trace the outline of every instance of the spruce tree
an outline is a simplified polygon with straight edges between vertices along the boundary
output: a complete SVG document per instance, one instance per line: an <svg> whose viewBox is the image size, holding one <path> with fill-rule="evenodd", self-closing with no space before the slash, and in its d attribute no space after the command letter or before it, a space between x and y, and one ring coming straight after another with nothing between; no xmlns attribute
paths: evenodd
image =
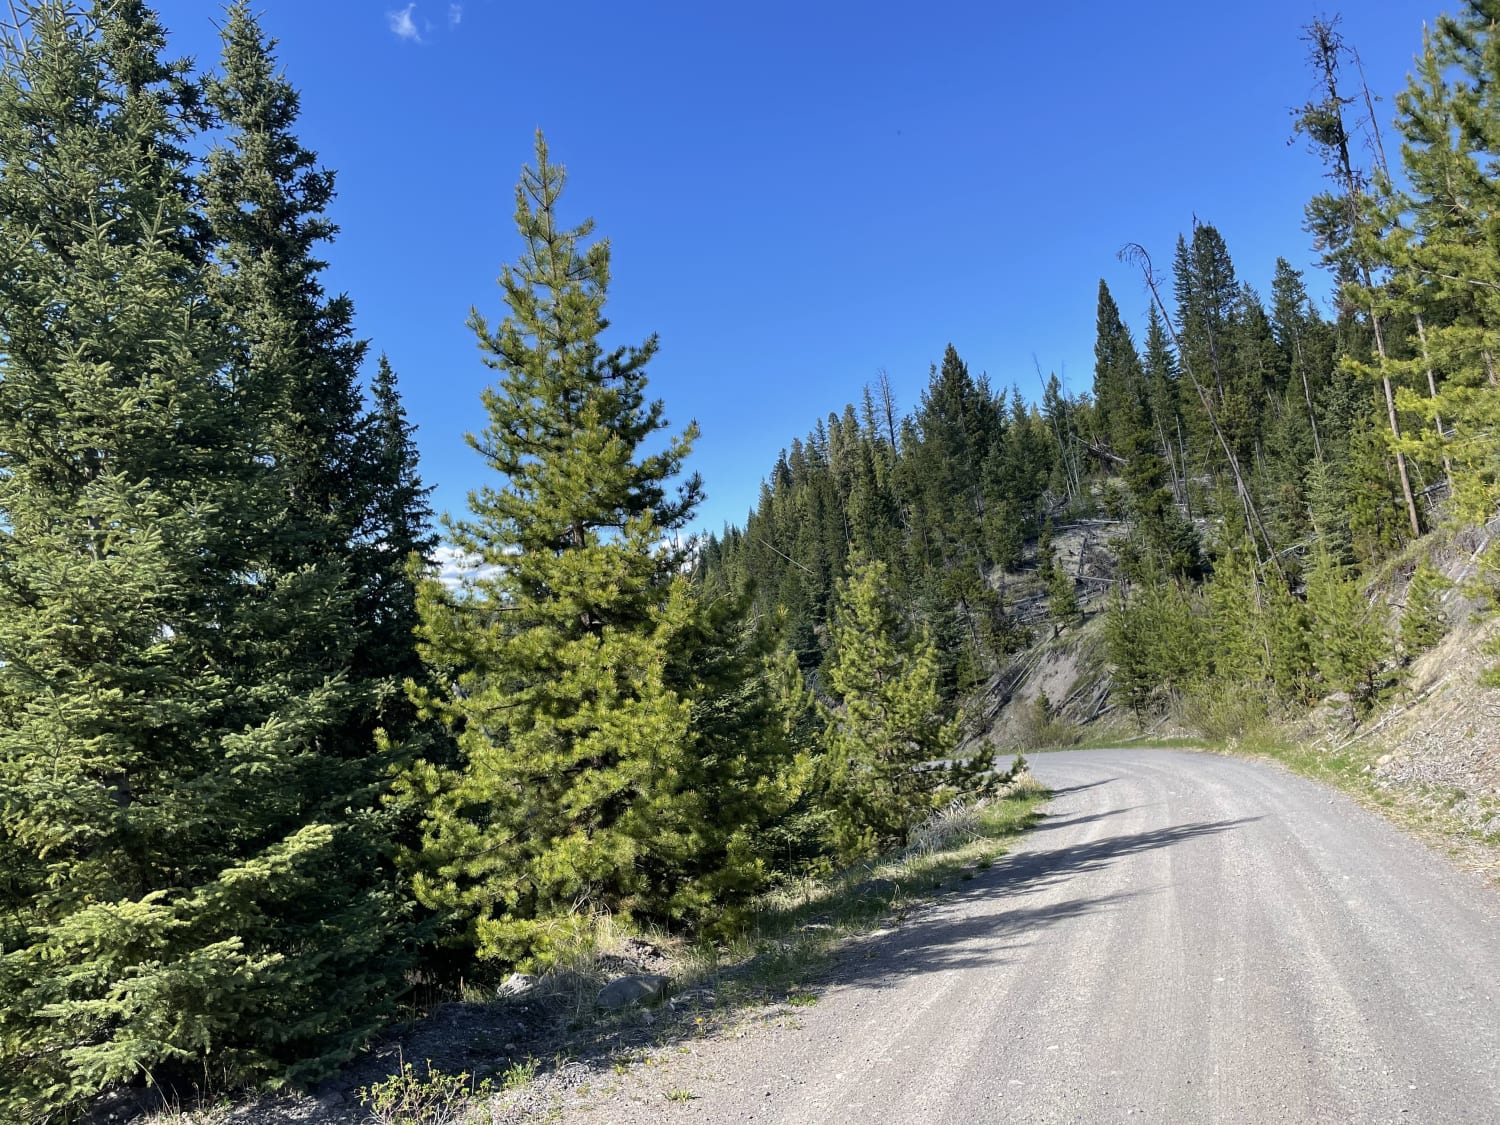
<svg viewBox="0 0 1500 1125"><path fill-rule="evenodd" d="M363 419L356 448L358 478L362 484L362 518L354 536L355 561L351 569L362 576L356 618L367 625L367 641L358 654L361 668L378 677L382 704L376 714L386 718L392 702L390 687L422 673L413 635L417 626L416 583L411 562L429 558L437 545L429 497L433 489L420 478L414 425L408 421L395 372L386 355L380 355L371 385L371 404Z"/></svg>
<svg viewBox="0 0 1500 1125"><path fill-rule="evenodd" d="M450 539L482 567L454 594L430 580L421 589L419 640L437 684L415 690L415 700L451 730L460 756L454 766L422 761L406 776L406 792L427 807L420 851L412 856L419 898L457 918L480 956L518 963L546 962L590 927L598 911L665 921L698 919L710 907L709 895L748 890L757 874L743 838L764 780L777 770L756 738L725 739L701 723L698 709L724 692L693 671L713 636L684 571L688 549L676 539L701 497L696 475L672 489L696 430L666 437L662 403L646 399L646 366L658 348L655 336L638 347L605 348L609 242L589 240L592 222L565 229L557 211L566 178L538 133L535 165L523 170L514 213L525 248L499 279L509 314L497 329L475 310L469 321L497 383L482 394L491 422L469 441L499 479L471 493L469 517L449 523Z"/></svg>
<svg viewBox="0 0 1500 1125"><path fill-rule="evenodd" d="M390 938L400 899L361 820L375 800L361 769L323 751L323 734L347 721L353 702L342 678L299 666L306 654L341 643L345 626L324 611L333 584L317 571L284 570L277 537L283 497L255 393L233 381L234 353L211 297L217 289L187 152L203 114L186 64L163 62L164 33L145 5L125 0L80 13L59 3L28 4L0 67L0 245L9 264L0 289L0 811L8 880L0 947L0 1117L45 1121L112 1084L213 1074L215 1081L306 1080L347 1057L393 1002L401 958Z"/></svg>
<svg viewBox="0 0 1500 1125"><path fill-rule="evenodd" d="M241 534L258 542L262 585L298 592L300 614L261 619L262 643L276 657L257 656L259 674L278 673L281 691L328 697L321 721L300 734L309 767L284 785L302 784L305 814L346 823L341 828L351 843L338 857L348 867L328 871L328 898L297 922L286 920L288 940L322 909L324 933L383 935L394 956L356 965L330 943L322 952L328 977L362 984L371 995L344 997L351 1013L384 1010L403 975L410 936L390 906L392 814L383 808L388 772L416 735L402 682L415 672L415 589L407 571L409 553L432 547L424 489L415 474L415 451L390 368L382 359L375 381L376 403L366 412L358 380L367 345L354 335L352 300L324 291L322 251L338 232L327 216L336 179L297 138L300 96L276 64L274 40L267 39L246 0L238 0L226 11L219 73L205 81L205 101L220 135L198 178L215 269L208 274L209 293L228 352L223 378L247 414L257 462L258 523Z"/></svg>

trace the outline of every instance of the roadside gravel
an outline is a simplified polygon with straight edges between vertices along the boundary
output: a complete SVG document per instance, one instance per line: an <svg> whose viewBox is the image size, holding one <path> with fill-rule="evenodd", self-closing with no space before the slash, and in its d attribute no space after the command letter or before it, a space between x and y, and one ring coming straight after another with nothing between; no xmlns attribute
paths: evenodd
<svg viewBox="0 0 1500 1125"><path fill-rule="evenodd" d="M1493 1123L1500 1120L1500 896L1341 794L1263 763L1181 751L1068 751L1034 758L1033 771L1058 792L1047 819L1010 855L890 929L848 946L812 990L816 1004L770 1010L728 1034L663 1043L651 1062L603 1072L574 1067L527 1099L533 1109L576 1122L1105 1122L1124 1121Z"/></svg>

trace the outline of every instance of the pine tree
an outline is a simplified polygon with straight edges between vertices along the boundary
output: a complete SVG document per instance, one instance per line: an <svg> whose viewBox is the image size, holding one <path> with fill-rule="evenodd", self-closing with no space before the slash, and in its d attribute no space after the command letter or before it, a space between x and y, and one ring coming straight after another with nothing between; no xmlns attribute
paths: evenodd
<svg viewBox="0 0 1500 1125"><path fill-rule="evenodd" d="M1122 586L1118 589L1106 613L1105 636L1113 677L1113 692L1128 704L1138 723L1143 725L1152 708L1160 681L1159 672L1150 659L1149 625L1137 604L1127 597Z"/></svg>
<svg viewBox="0 0 1500 1125"><path fill-rule="evenodd" d="M1095 417L1100 432L1095 437L1123 459L1128 459L1130 452L1149 447L1151 438L1140 433L1142 428L1149 428L1149 413L1140 361L1129 331L1105 282L1100 280L1097 300L1094 381Z"/></svg>
<svg viewBox="0 0 1500 1125"><path fill-rule="evenodd" d="M1500 40L1493 29L1500 10L1486 0L1469 0L1457 15L1441 17L1427 34L1408 86L1397 98L1405 190L1383 179L1380 220L1389 232L1375 249L1383 263L1393 268L1392 302L1398 311L1420 320L1415 359L1406 365L1427 394L1404 390L1399 404L1425 416L1426 434L1398 446L1398 451L1440 456L1454 487L1457 513L1466 520L1487 521L1500 503L1500 405L1500 361L1500 300L1496 299L1500 262L1489 226L1500 200L1492 169L1500 144L1495 85L1500 72Z"/></svg>
<svg viewBox="0 0 1500 1125"><path fill-rule="evenodd" d="M1307 609L1311 624L1313 657L1328 691L1346 694L1352 714L1357 717L1371 706L1380 687L1380 675L1391 649L1383 624L1364 601L1359 582L1319 544L1306 580Z"/></svg>
<svg viewBox="0 0 1500 1125"><path fill-rule="evenodd" d="M471 443L502 481L471 493L469 518L450 524L451 541L483 567L452 595L434 580L424 583L419 599L421 649L438 683L414 692L419 704L444 722L458 743L457 765L422 762L406 777L406 793L428 807L420 852L412 856L419 898L461 921L478 955L518 963L546 962L592 925L597 911L668 921L701 918L713 891L748 887L755 877L742 837L762 777L775 775L752 743L721 744L697 710L725 690L693 675L710 631L684 570L688 549L675 538L701 497L696 476L670 491L696 430L661 439L663 404L646 400L646 369L658 342L606 350L601 341L611 258L608 241L587 242L593 226L560 227L557 208L566 178L538 133L535 167L525 168L516 193L516 220L525 249L499 282L510 313L496 330L476 311L469 320L497 383L482 394L491 422Z"/></svg>
<svg viewBox="0 0 1500 1125"><path fill-rule="evenodd" d="M1074 578L1065 567L1054 564L1048 569L1048 610L1054 622L1054 637L1062 628L1080 624L1084 618L1077 594Z"/></svg>
<svg viewBox="0 0 1500 1125"><path fill-rule="evenodd" d="M261 583L297 599L298 614L260 619L261 645L252 674L277 673L280 691L327 698L320 722L301 731L303 814L337 823L350 842L337 856L348 868L327 870L329 899L284 922L286 940L321 949L321 970L331 980L362 981L370 996L345 995L351 1013L384 1011L406 968L404 956L371 961L362 947L382 935L392 951L411 941L390 907L392 814L382 808L391 764L407 754L415 717L402 685L415 671L415 589L407 570L407 554L432 547L424 489L415 474L415 450L389 366L381 361L373 411L365 412L358 377L367 346L354 335L351 299L324 292L322 251L338 231L325 213L334 195L334 176L296 136L300 96L277 66L274 50L245 0L238 0L226 11L220 73L204 81L205 99L221 138L208 155L198 179L214 264L208 292L225 339L228 363L221 375L248 416L258 465L259 526L241 533L259 540ZM341 926L352 951L341 950L329 939Z"/></svg>
<svg viewBox="0 0 1500 1125"><path fill-rule="evenodd" d="M1446 631L1447 622L1441 603L1441 592L1452 585L1431 564L1429 560L1423 559L1414 571L1407 588L1404 608L1400 619L1399 634L1403 658L1408 661L1437 644Z"/></svg>
<svg viewBox="0 0 1500 1125"><path fill-rule="evenodd" d="M1224 532L1224 540L1215 563L1212 577L1204 591L1211 639L1209 645L1214 673L1224 685L1256 685L1264 682L1269 653L1263 631L1263 589L1252 560L1248 535L1243 525L1233 520L1234 510L1229 508L1231 514Z"/></svg>
<svg viewBox="0 0 1500 1125"><path fill-rule="evenodd" d="M1365 311L1375 355L1368 361L1361 355L1345 354L1343 364L1351 370L1380 384L1387 426L1409 530L1413 537L1421 534L1420 518L1411 486L1394 388L1395 374L1393 342L1387 340L1389 303L1373 273L1378 263L1371 244L1377 237L1370 227L1374 213L1368 196L1369 176L1354 163L1344 109L1354 100L1340 91L1339 69L1346 52L1336 19L1317 18L1306 27L1305 41L1309 44L1309 62L1322 86L1322 97L1305 104L1295 115L1296 126L1325 162L1337 191L1318 195L1308 203L1306 227L1313 234L1340 288L1340 320L1352 320L1356 309Z"/></svg>
<svg viewBox="0 0 1500 1125"><path fill-rule="evenodd" d="M826 680L835 705L825 708L824 767L827 802L833 813L833 844L841 858L849 860L906 840L908 832L948 796L979 785L990 764L984 755L940 768L936 762L953 759L959 732L958 722L944 719L938 684L937 653L930 637L906 627L892 597L887 566L879 561L857 560L840 586Z"/></svg>
<svg viewBox="0 0 1500 1125"><path fill-rule="evenodd" d="M418 621L412 561L429 559L437 545L429 497L433 488L424 485L418 472L415 428L407 418L394 370L385 354L380 356L371 386L372 403L363 420L356 448L357 475L364 487L363 520L356 530L354 571L365 576L359 587L357 619L367 625L367 640L361 648L359 668L381 678L382 717L393 703L386 682L399 686L407 679L422 674L414 637Z"/></svg>

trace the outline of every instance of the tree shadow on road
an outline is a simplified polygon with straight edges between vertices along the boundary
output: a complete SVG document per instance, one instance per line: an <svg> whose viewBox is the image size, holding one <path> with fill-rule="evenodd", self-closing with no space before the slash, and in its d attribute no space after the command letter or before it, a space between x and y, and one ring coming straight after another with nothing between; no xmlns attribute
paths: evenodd
<svg viewBox="0 0 1500 1125"><path fill-rule="evenodd" d="M916 976L1004 964L1069 920L1118 908L1161 889L1152 887L1098 894L1058 892L1063 884L1128 857L1234 829L1257 818L1192 823L1007 855L986 869L971 869L925 898L901 901L899 887L885 887L881 894L896 897L881 928L840 942L794 978L757 963L778 957L775 948L694 987L655 1011L631 1010L574 1024L559 996L526 995L492 1004L450 1004L423 1022L423 1031L393 1029L385 1041L318 1090L317 1111L305 1117L304 1125L342 1125L367 1119L356 1103L356 1088L398 1074L402 1058L422 1058L443 1072L501 1076L527 1059L554 1059L541 1067L526 1097L539 1106L560 1106L582 1090L653 1059L658 1063L687 1044L743 1024L797 1020L799 1008L833 987L875 992L894 988ZM1043 824L1050 829L1096 822L1124 809Z"/></svg>
<svg viewBox="0 0 1500 1125"><path fill-rule="evenodd" d="M1046 929L1062 921L1114 907L1155 890L1128 891L1024 905L1016 900L1040 894L1073 877L1102 869L1122 858L1233 830L1260 817L1196 822L1046 849L1014 853L917 909L895 926L851 943L818 978L819 986L892 987L912 974L991 966L1004 961L1007 952L1032 943Z"/></svg>
<svg viewBox="0 0 1500 1125"><path fill-rule="evenodd" d="M1084 791L1112 783L1120 779L1116 777L1109 777L1077 785L1050 789L1054 798Z"/></svg>
<svg viewBox="0 0 1500 1125"><path fill-rule="evenodd" d="M984 881L988 894L998 890L1007 895L1033 890L1064 878L1099 869L1119 858L1170 846L1199 837L1221 833L1262 819L1256 816L1229 820L1197 822L1120 835L1048 849L1029 850L1012 853L996 863Z"/></svg>
<svg viewBox="0 0 1500 1125"><path fill-rule="evenodd" d="M1103 820L1139 809L1145 806L1128 806L1120 808L1111 809L1087 815L1057 817L1052 814L1042 813L1039 822L1027 831L1031 833L1067 827L1071 827Z"/></svg>

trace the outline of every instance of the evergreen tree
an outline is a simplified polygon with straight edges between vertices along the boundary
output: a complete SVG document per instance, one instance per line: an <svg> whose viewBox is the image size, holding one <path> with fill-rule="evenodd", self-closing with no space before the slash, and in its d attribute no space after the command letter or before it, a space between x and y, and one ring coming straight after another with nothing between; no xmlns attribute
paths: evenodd
<svg viewBox="0 0 1500 1125"><path fill-rule="evenodd" d="M1414 571L1407 588L1404 608L1401 616L1399 630L1402 655L1408 661L1437 644L1446 631L1447 622L1441 603L1441 592L1452 585L1424 558Z"/></svg>
<svg viewBox="0 0 1500 1125"><path fill-rule="evenodd" d="M1209 646L1214 674L1225 685L1254 685L1265 681L1268 652L1262 627L1262 586L1251 556L1249 538L1244 526L1233 519L1234 510L1230 507L1231 517L1226 520L1225 540L1214 563L1213 575L1204 590L1211 639Z"/></svg>
<svg viewBox="0 0 1500 1125"><path fill-rule="evenodd" d="M1370 206L1368 174L1353 161L1344 110L1354 100L1340 91L1339 69L1346 52L1336 19L1317 18L1306 27L1305 41L1309 44L1309 60L1322 87L1322 96L1305 104L1295 115L1296 126L1324 161L1336 191L1317 194L1306 208L1306 229L1313 234L1339 286L1341 321L1352 321L1357 309L1366 312L1373 357L1347 352L1342 361L1348 369L1379 384L1383 395L1385 417L1410 535L1421 534L1420 517L1412 490L1395 396L1394 378L1398 371L1389 334L1387 297L1376 284L1374 270L1379 261L1371 246L1379 237L1370 227L1378 212Z"/></svg>
<svg viewBox="0 0 1500 1125"><path fill-rule="evenodd" d="M418 472L415 427L408 421L394 370L386 356L381 354L371 386L372 403L363 420L356 449L360 478L364 485L364 520L356 530L354 569L365 577L359 588L357 619L367 625L367 638L359 653L358 666L381 678L382 706L377 713L385 716L393 704L386 683L398 685L422 673L414 638L417 625L416 584L411 561L429 559L437 544L429 498L432 488L423 484Z"/></svg>
<svg viewBox="0 0 1500 1125"><path fill-rule="evenodd" d="M1495 35L1496 5L1484 0L1469 0L1456 15L1441 17L1427 34L1408 86L1397 99L1405 191L1384 180L1381 221L1390 231L1376 249L1381 261L1394 269L1391 299L1396 311L1414 317L1424 316L1412 367L1427 394L1405 389L1400 404L1425 416L1426 434L1398 446L1400 451L1441 456L1452 481L1459 515L1466 520L1487 521L1500 503L1500 394L1500 299L1500 262L1490 226L1500 201L1493 171L1500 144L1496 82L1500 75L1500 39Z"/></svg>
<svg viewBox="0 0 1500 1125"><path fill-rule="evenodd" d="M1128 458L1130 452L1149 445L1149 436L1143 438L1139 431L1144 426L1149 428L1149 407L1146 401L1143 372L1131 335L1105 282L1100 280L1097 300L1094 385L1095 417L1099 430L1096 437L1122 458Z"/></svg>
<svg viewBox="0 0 1500 1125"><path fill-rule="evenodd" d="M1317 670L1307 606L1279 582L1273 581L1266 584L1264 591L1265 600L1262 612L1267 640L1269 677L1280 699L1288 704L1305 705L1314 699L1313 685Z"/></svg>
<svg viewBox="0 0 1500 1125"><path fill-rule="evenodd" d="M1379 689L1380 674L1390 653L1384 625L1364 601L1359 582L1319 544L1307 577L1307 608L1311 626L1313 657L1328 691L1345 693L1353 716L1369 709Z"/></svg>
<svg viewBox="0 0 1500 1125"><path fill-rule="evenodd" d="M317 567L285 569L282 468L267 456L266 422L256 390L236 383L235 350L209 297L219 291L187 168L201 108L185 64L163 62L164 32L145 5L125 0L81 14L64 4L32 3L0 69L0 239L8 266L0 293L0 733L0 821L9 870L0 951L0 1117L31 1122L67 1114L69 1105L118 1083L213 1074L219 1081L307 1080L346 1058L390 1009L400 982L399 894L367 822L376 803L370 747L348 757L325 746L326 732L342 730L362 698L321 656L346 642L348 625L326 611L339 583Z"/></svg>
<svg viewBox="0 0 1500 1125"><path fill-rule="evenodd" d="M639 347L603 347L610 253L607 241L587 242L592 223L565 230L557 217L565 177L538 133L535 166L524 169L516 195L516 219L525 250L500 278L509 315L496 330L476 311L469 321L499 382L482 395L491 423L471 443L503 481L470 494L471 516L449 526L453 542L484 566L455 595L429 580L419 595L421 649L440 683L414 693L421 706L442 719L457 741L458 764L420 763L406 778L407 795L427 806L415 885L421 900L460 919L479 955L521 963L546 962L605 911L663 920L700 918L715 891L727 897L754 884L757 874L744 837L763 778L776 773L756 739L722 740L723 724L705 725L699 709L726 691L693 670L719 662L699 658L724 623L706 630L701 607L684 572L687 551L675 538L700 500L696 476L669 491L696 432L691 426L648 455L640 447L665 429L662 403L647 401L645 368L658 347L654 336Z"/></svg>
<svg viewBox="0 0 1500 1125"><path fill-rule="evenodd" d="M827 678L834 705L825 709L824 770L828 804L833 814L833 843L840 857L849 860L906 840L908 832L953 793L976 787L989 769L989 758L980 756L942 768L936 762L953 759L960 726L944 717L938 686L937 653L929 636L908 629L893 600L884 563L859 559L840 586Z"/></svg>
<svg viewBox="0 0 1500 1125"><path fill-rule="evenodd" d="M1048 570L1048 610L1054 622L1054 636L1064 627L1080 624L1084 618L1076 591L1075 581L1065 568L1054 564Z"/></svg>

